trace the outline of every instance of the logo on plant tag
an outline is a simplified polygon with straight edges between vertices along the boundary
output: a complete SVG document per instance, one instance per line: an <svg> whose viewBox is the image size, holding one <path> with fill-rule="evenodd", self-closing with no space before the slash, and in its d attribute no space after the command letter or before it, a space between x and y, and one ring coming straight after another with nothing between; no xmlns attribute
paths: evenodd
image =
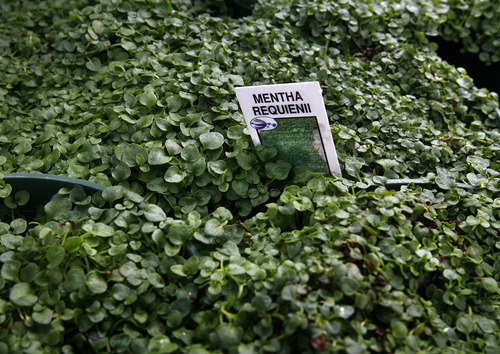
<svg viewBox="0 0 500 354"><path fill-rule="evenodd" d="M271 130L276 128L278 124L277 123L275 119L268 117L258 117L260 118L255 118L251 120L250 125L257 130Z"/></svg>

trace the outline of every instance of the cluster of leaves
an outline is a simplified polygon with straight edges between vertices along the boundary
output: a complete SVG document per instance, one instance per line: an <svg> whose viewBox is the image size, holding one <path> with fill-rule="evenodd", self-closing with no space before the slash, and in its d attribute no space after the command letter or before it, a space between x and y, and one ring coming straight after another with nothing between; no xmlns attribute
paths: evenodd
<svg viewBox="0 0 500 354"><path fill-rule="evenodd" d="M352 43L338 41L343 37L353 41L359 46L365 40L388 43L395 40L412 40L425 41L425 36L434 37L439 36L449 41L458 42L463 46L463 51L479 53L479 59L488 64L500 61L500 44L499 40L500 4L494 1L482 0L450 0L440 1L418 0L408 0L389 3L380 1L321 1L314 4L304 4L300 1L290 1L284 6L278 1L265 2L264 7L258 7L259 15L276 14L267 12L272 9L277 10L276 17L282 19L295 21L300 26L307 25L314 36L322 35L344 47L352 49ZM324 15L329 12L332 16Z"/></svg>
<svg viewBox="0 0 500 354"><path fill-rule="evenodd" d="M346 351L352 353L404 350L428 352L450 350L493 353L499 350L498 323L500 319L498 275L500 268L500 198L492 199L491 192L484 188L473 192L438 182L444 190L413 188L391 191L380 185L367 190L361 185L342 178L311 177L303 186L287 186L277 201L243 224L235 221L230 211L221 207L203 219L195 210L180 219L168 218L162 209L123 187L110 187L89 197L79 187L69 191L63 190L30 222L15 213L29 197L20 192L3 199L3 215L0 225L0 295L1 347L3 352L61 350L68 353L88 348L118 352L196 352L236 350L241 353L274 352ZM194 242L202 255L192 255L185 247L187 241Z"/></svg>
<svg viewBox="0 0 500 354"><path fill-rule="evenodd" d="M460 41L465 50L474 53L479 53L479 58L486 63L500 62L500 25L500 3L494 1L474 0L465 1L463 0L448 0L449 10L446 15L446 20L441 24L440 31L441 36L446 39L455 42Z"/></svg>
<svg viewBox="0 0 500 354"><path fill-rule="evenodd" d="M367 175L381 173L379 160L396 158L401 162L391 175L402 177L434 173L438 164L463 165L472 145L483 156L482 148L498 156L495 138L471 133L497 124L497 95L475 88L467 74L448 65L437 57L424 36L433 32L439 11L414 11L414 7L364 5L353 2L271 2L255 7L257 17L231 21L201 13L201 6L188 7L185 2L107 1L2 4L2 46L0 108L6 119L0 121L1 157L4 172L39 172L68 175L109 186L119 184L140 194L152 191L160 195L157 202L164 210L177 216L195 210L204 216L217 205L223 205L245 216L278 194L276 182L290 177L290 166L274 166L272 149L254 151L234 97L234 85L311 80L319 80L325 89L327 109L337 131L341 157L355 156ZM411 25L420 13L431 18ZM408 148L408 159L401 155L400 144ZM356 143L356 136L366 144Z"/></svg>
<svg viewBox="0 0 500 354"><path fill-rule="evenodd" d="M0 182L1 213L0 351L77 351L78 346L120 352L255 352L368 351L444 351L497 352L500 346L498 300L499 241L500 141L497 93L476 87L466 71L442 62L429 39L454 27L450 8L466 8L465 2L344 0L340 1L272 0L256 3L252 17L229 19L230 7L222 1L156 0L0 1L0 163L3 172L37 172L76 177L111 187L90 197L75 189L50 202L33 223L18 214L30 197ZM306 168L275 160L275 148L253 147L234 95L234 86L317 80L321 85L344 178L310 174ZM419 177L430 184L391 192L383 189L387 179ZM492 25L478 26L484 52L496 47ZM485 23L494 23L498 4L473 16ZM458 188L458 181L475 186L475 190ZM498 49L493 49L487 59L495 61Z"/></svg>
<svg viewBox="0 0 500 354"><path fill-rule="evenodd" d="M268 211L257 215L247 224L257 230L249 259L255 250L261 250L269 258L277 258L278 270L288 271L286 282L280 282L278 271L272 281L255 290L271 295L279 285L283 287L275 294L281 301L277 307L285 313L298 313L312 338L326 338L326 352L343 351L354 353L371 351L442 352L447 350L496 352L499 348L498 275L500 244L498 240L499 219L498 198L492 200L492 193L484 189L472 193L462 189L452 188L439 181L444 190L405 188L399 191L389 191L383 187L367 190L345 181L315 177L302 187L292 186L285 188L278 203L268 204Z"/></svg>
<svg viewBox="0 0 500 354"><path fill-rule="evenodd" d="M241 59L231 68L233 47L237 45L237 34L229 35L227 26L222 19L208 17L192 19L161 2L148 9L140 2L103 2L91 6L69 3L71 13L59 20L53 28L25 25L26 17L34 14L19 9L15 12L4 11L5 35L2 74L2 113L8 118L0 122L1 153L4 172L43 172L85 179L108 186L120 184L139 193L153 191L163 196L159 203L165 210L179 216L192 210L207 214L207 207L223 203L229 206L235 204L241 215L250 213L251 209L267 200L271 191L270 180L287 178L286 168L278 172L269 164L276 152L268 151L257 154L253 151L234 98L234 85L243 85L244 63ZM24 52L18 49L28 36L44 44ZM37 15L48 16L41 5L36 5ZM25 31L18 36L14 28L21 28ZM19 135L14 140L8 137L15 132Z"/></svg>
<svg viewBox="0 0 500 354"><path fill-rule="evenodd" d="M192 212L183 220L169 218L160 207L145 201L143 197L116 185L88 197L79 186L71 190L61 190L59 195L46 204L33 220L28 220L18 213L29 198L27 192L19 191L2 199L0 230L0 257L2 264L0 272L0 321L3 325L0 335L0 352L39 352L52 351L75 352L87 349L144 352L170 352L179 348L165 334L178 328L185 316L187 321L196 308L194 301L199 290L191 284L183 288L176 280L176 264L183 264L187 272L197 268L199 254L186 247L190 238L207 245L229 241L240 243L244 230L240 225L226 225L233 215L226 209L220 208L202 220L198 212ZM173 335L179 339L183 337L182 330Z"/></svg>

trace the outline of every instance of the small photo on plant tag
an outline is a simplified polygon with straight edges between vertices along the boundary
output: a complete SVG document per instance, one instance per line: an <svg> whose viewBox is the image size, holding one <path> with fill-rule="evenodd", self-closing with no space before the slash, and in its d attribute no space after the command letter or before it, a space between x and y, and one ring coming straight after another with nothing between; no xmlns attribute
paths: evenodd
<svg viewBox="0 0 500 354"><path fill-rule="evenodd" d="M293 165L306 166L310 167L313 172L330 172L327 162L325 148L322 141L316 117L297 117L295 118L287 118L277 119L276 126L272 129L257 129L261 143L268 146L274 146L277 150L277 158L286 161Z"/></svg>
<svg viewBox="0 0 500 354"><path fill-rule="evenodd" d="M276 147L277 152L277 159L286 161L296 166L308 166L312 171L341 175L340 168L326 112L319 82L305 82L303 83L295 83L242 87L234 88L252 138L255 145L263 145Z"/></svg>

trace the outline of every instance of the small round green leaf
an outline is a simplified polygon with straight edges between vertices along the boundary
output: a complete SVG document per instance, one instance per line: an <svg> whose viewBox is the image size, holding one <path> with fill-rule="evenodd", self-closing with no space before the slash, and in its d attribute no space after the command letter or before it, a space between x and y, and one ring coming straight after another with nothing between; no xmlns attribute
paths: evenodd
<svg viewBox="0 0 500 354"><path fill-rule="evenodd" d="M148 155L148 164L153 165L160 165L168 163L172 158L165 153L164 149L160 147L156 147L151 150Z"/></svg>
<svg viewBox="0 0 500 354"><path fill-rule="evenodd" d="M173 224L169 229L167 236L168 240L174 245L181 245L188 239L190 235L190 231L186 225L178 224Z"/></svg>
<svg viewBox="0 0 500 354"><path fill-rule="evenodd" d="M398 321L399 322L395 322L392 326L392 333L394 337L399 339L403 339L406 337L408 333L408 329L406 325L402 322Z"/></svg>
<svg viewBox="0 0 500 354"><path fill-rule="evenodd" d="M139 102L143 105L149 107L147 108L151 108L156 105L158 99L155 93L149 90L140 95L139 98Z"/></svg>
<svg viewBox="0 0 500 354"><path fill-rule="evenodd" d="M447 190L452 188L456 186L456 182L454 177L452 173L445 169L441 168L437 168L438 173L435 179L436 184L442 189Z"/></svg>
<svg viewBox="0 0 500 354"><path fill-rule="evenodd" d="M73 253L77 251L80 247L80 245L84 242L84 238L80 236L72 236L74 237L69 237L66 241L63 246L64 250L68 251L69 253Z"/></svg>
<svg viewBox="0 0 500 354"><path fill-rule="evenodd" d="M44 208L48 219L52 219L56 221L64 221L67 217L71 209L72 205L70 200L66 198L58 198L56 197L47 203Z"/></svg>
<svg viewBox="0 0 500 354"><path fill-rule="evenodd" d="M73 267L67 272L66 276L66 280L63 284L64 289L68 292L74 291L79 289L83 286L84 286L86 281L86 277L84 272L82 268L77 267Z"/></svg>
<svg viewBox="0 0 500 354"><path fill-rule="evenodd" d="M26 205L30 198L30 196L28 192L26 191L18 191L20 192L16 192L15 197L17 205L21 206Z"/></svg>
<svg viewBox="0 0 500 354"><path fill-rule="evenodd" d="M172 328L175 328L179 326L182 322L182 314L178 311L176 310L172 310L167 316L167 325Z"/></svg>
<svg viewBox="0 0 500 354"><path fill-rule="evenodd" d="M21 270L19 276L21 281L24 282L30 282L34 280L39 271L39 270L38 266L34 263L30 262L25 265Z"/></svg>
<svg viewBox="0 0 500 354"><path fill-rule="evenodd" d="M458 276L457 272L453 269L445 269L443 273L444 277L450 280L455 280L459 277Z"/></svg>
<svg viewBox="0 0 500 354"><path fill-rule="evenodd" d="M53 245L48 248L46 255L46 257L49 263L47 267L51 269L55 268L60 265L63 260L65 256L65 251L62 247L54 245Z"/></svg>
<svg viewBox="0 0 500 354"><path fill-rule="evenodd" d="M164 176L164 180L169 183L179 183L183 181L184 177L185 177L183 172L176 166L170 166L166 172Z"/></svg>
<svg viewBox="0 0 500 354"><path fill-rule="evenodd" d="M148 345L148 352L153 354L158 353L170 353L175 351L178 349L178 345L172 342L171 342L170 338L165 335L159 335L154 337L150 340L150 341Z"/></svg>
<svg viewBox="0 0 500 354"><path fill-rule="evenodd" d="M96 294L100 294L104 293L107 289L107 284L105 280L96 271L92 271L87 274L86 284L91 293Z"/></svg>
<svg viewBox="0 0 500 354"><path fill-rule="evenodd" d="M111 294L115 300L119 301L123 301L130 293L131 291L129 287L124 284L119 283L115 283L111 289Z"/></svg>
<svg viewBox="0 0 500 354"><path fill-rule="evenodd" d="M164 211L159 206L152 204L146 204L142 206L142 210L144 211L144 215L147 220L151 222L158 222L162 221L166 219L166 215Z"/></svg>
<svg viewBox="0 0 500 354"><path fill-rule="evenodd" d="M130 167L124 162L122 161L117 165L115 166L111 172L114 179L120 182L126 180L131 175L131 171Z"/></svg>
<svg viewBox="0 0 500 354"><path fill-rule="evenodd" d="M193 144L189 144L185 146L181 152L181 157L185 160L190 162L194 162L195 161L200 157L200 153L196 145Z"/></svg>
<svg viewBox="0 0 500 354"><path fill-rule="evenodd" d="M490 277L486 277L481 279L481 283L484 289L489 292L491 293L495 293L498 292L498 282L494 279Z"/></svg>
<svg viewBox="0 0 500 354"><path fill-rule="evenodd" d="M241 328L232 326L231 324L224 323L220 325L216 328L215 335L218 340L219 345L223 348L226 349L237 346L241 341L243 337L243 331Z"/></svg>
<svg viewBox="0 0 500 354"><path fill-rule="evenodd" d="M48 308L43 308L41 311L33 312L32 317L34 321L40 324L45 325L50 324L50 323L52 319L52 311Z"/></svg>
<svg viewBox="0 0 500 354"><path fill-rule="evenodd" d="M124 197L125 191L124 187L120 186L112 186L107 188L102 191L102 196L105 201L109 203L113 203L113 202L122 198Z"/></svg>
<svg viewBox="0 0 500 354"><path fill-rule="evenodd" d="M97 223L93 225L92 230L92 234L102 237L110 237L114 235L114 230L112 227L102 223Z"/></svg>
<svg viewBox="0 0 500 354"><path fill-rule="evenodd" d="M471 315L464 315L458 319L456 323L456 326L459 331L465 334L470 334L474 331L475 325L473 319Z"/></svg>
<svg viewBox="0 0 500 354"><path fill-rule="evenodd" d="M17 278L21 265L22 264L18 261L14 260L10 260L10 261L5 262L1 268L1 272L0 273L2 278L6 280L13 281Z"/></svg>
<svg viewBox="0 0 500 354"><path fill-rule="evenodd" d="M33 292L29 284L24 282L22 282L14 285L11 289L9 294L9 298L12 303L18 306L25 307L33 306L37 302L38 298Z"/></svg>
<svg viewBox="0 0 500 354"><path fill-rule="evenodd" d="M224 233L223 225L218 220L214 219L211 219L207 221L207 222L204 229L205 233L210 236L217 237L222 236Z"/></svg>
<svg viewBox="0 0 500 354"><path fill-rule="evenodd" d="M224 142L224 136L221 134L217 132L207 132L209 133L205 133L200 136L200 141L205 149L212 150L216 149L222 146Z"/></svg>

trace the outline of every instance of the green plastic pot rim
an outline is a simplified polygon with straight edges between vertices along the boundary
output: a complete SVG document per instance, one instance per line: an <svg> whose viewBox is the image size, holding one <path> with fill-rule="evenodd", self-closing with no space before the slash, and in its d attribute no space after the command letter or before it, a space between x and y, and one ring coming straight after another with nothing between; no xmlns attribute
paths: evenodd
<svg viewBox="0 0 500 354"><path fill-rule="evenodd" d="M97 192L98 190L102 190L108 187L99 184L75 178L63 176L45 174L31 173L4 173L3 176L4 176L3 180L7 183L12 185L13 182L16 186L29 183L48 183L55 188L59 185L58 189L66 187L72 187L76 185L80 185L87 191ZM22 186L25 188L29 188L29 186Z"/></svg>
<svg viewBox="0 0 500 354"><path fill-rule="evenodd" d="M87 181L69 177L35 173L4 173L3 178L4 182L11 185L13 193L21 191L27 191L30 195L28 203L20 207L25 215L34 215L39 206L47 203L58 193L61 188L72 188L80 185L87 195L92 195L98 191L106 188L105 186Z"/></svg>
<svg viewBox="0 0 500 354"><path fill-rule="evenodd" d="M34 214L38 206L48 203L58 192L62 188L71 188L77 185L81 186L87 194L93 194L108 187L99 184L75 178L63 176L34 173L3 173L3 180L7 183L12 186L14 192L25 190L30 193L30 202L24 208L27 214ZM185 244L187 252L192 256L200 257L200 254L194 245L188 240ZM140 203L138 208L142 208L144 204Z"/></svg>
<svg viewBox="0 0 500 354"><path fill-rule="evenodd" d="M417 185L429 185L434 183L427 181L426 181L422 179L387 179L385 183L386 188L387 187L394 188L402 187L400 186L412 184ZM470 189L475 189L475 187L474 186L463 183L456 183L455 187Z"/></svg>

